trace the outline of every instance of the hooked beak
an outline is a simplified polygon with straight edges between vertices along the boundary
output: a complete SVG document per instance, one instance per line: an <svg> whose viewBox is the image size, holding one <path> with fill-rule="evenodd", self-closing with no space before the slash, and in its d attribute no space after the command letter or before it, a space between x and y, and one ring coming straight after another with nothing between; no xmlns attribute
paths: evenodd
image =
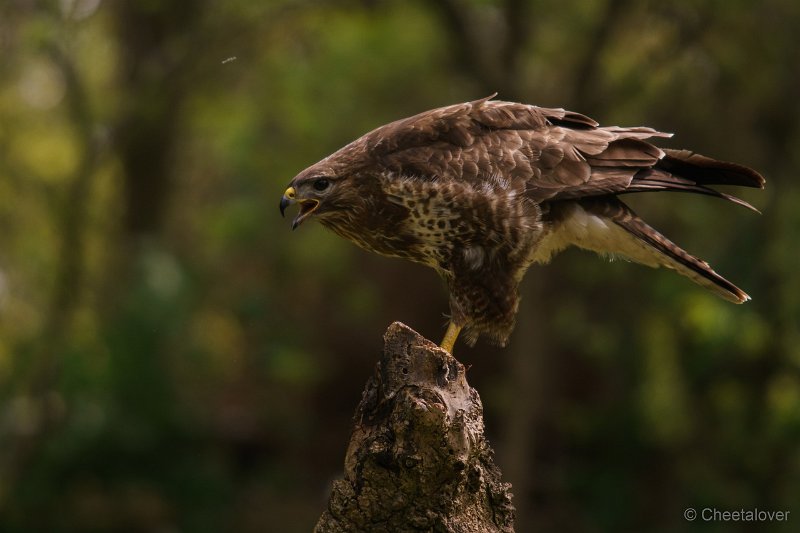
<svg viewBox="0 0 800 533"><path fill-rule="evenodd" d="M279 205L282 216L285 216L285 211L288 206L296 203L300 204L300 210L298 214L292 222L292 230L296 229L299 225L319 207L320 201L313 199L298 199L296 196L296 190L292 187L287 188L282 197Z"/></svg>

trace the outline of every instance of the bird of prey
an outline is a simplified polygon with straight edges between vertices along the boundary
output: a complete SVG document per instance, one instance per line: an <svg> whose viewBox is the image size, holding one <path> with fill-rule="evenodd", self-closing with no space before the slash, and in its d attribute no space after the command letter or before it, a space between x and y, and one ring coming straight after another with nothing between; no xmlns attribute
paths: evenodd
<svg viewBox="0 0 800 533"><path fill-rule="evenodd" d="M339 235L374 253L411 260L435 268L449 287L449 324L441 346L451 352L460 331L471 346L482 333L496 344L505 345L514 326L519 299L517 287L531 263L545 263L570 244L606 255L620 256L648 266L670 268L729 301L743 304L750 296L714 271L708 264L680 248L643 221L619 197L634 192L677 191L716 196L753 209L747 202L714 189L714 184L764 188L765 179L746 166L716 160L685 150L660 149L646 139L672 136L646 127L601 127L589 117L565 110L492 100L492 97L435 109L379 127L299 173L288 185L279 204L282 215L290 204L300 205L292 229L312 217Z"/></svg>

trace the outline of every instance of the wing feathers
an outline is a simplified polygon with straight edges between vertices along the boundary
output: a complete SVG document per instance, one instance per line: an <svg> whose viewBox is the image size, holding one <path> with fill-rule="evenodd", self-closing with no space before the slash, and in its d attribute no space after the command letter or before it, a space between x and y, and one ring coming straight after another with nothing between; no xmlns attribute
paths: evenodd
<svg viewBox="0 0 800 533"><path fill-rule="evenodd" d="M704 185L736 185L763 189L765 185L765 179L757 172L747 167L733 163L720 161L686 150L669 150L665 150L666 156L659 162L658 167L676 175L687 176Z"/></svg>
<svg viewBox="0 0 800 533"><path fill-rule="evenodd" d="M691 180L656 169L646 169L638 172L634 177L630 186L623 193L658 191L688 192L712 196L726 200L749 209L755 212L759 213L761 212L749 203L739 198L699 184Z"/></svg>
<svg viewBox="0 0 800 533"><path fill-rule="evenodd" d="M712 159L686 150L660 149L646 139L672 136L647 127L598 127L595 121L583 115L555 108L546 108L501 101L491 101L492 97L433 110L392 123L368 134L362 139L375 163L387 171L428 181L443 178L453 178L479 186L495 175L513 181L534 201L541 202L637 192L670 191L690 192L718 197L754 210L747 202L713 189L714 184L763 188L764 177L744 166Z"/></svg>
<svg viewBox="0 0 800 533"><path fill-rule="evenodd" d="M653 165L664 156L664 152L660 149L653 145L644 141L634 138L623 138L610 143L605 150L592 157L587 158L588 163L593 167L647 167Z"/></svg>

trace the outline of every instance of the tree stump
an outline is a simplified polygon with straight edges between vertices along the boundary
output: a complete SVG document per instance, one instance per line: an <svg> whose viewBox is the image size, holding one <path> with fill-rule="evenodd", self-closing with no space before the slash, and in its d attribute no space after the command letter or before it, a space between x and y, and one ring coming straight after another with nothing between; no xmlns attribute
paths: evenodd
<svg viewBox="0 0 800 533"><path fill-rule="evenodd" d="M403 324L395 322L386 330L384 350L374 374L368 381L354 418L354 428L346 454L344 478L334 482L328 505L315 527L317 533L346 532L391 532L426 531L462 533L513 532L514 509L511 500L510 485L501 481L501 472L493 461L493 452L485 438L481 404L478 394L466 381L464 366L451 355Z"/></svg>

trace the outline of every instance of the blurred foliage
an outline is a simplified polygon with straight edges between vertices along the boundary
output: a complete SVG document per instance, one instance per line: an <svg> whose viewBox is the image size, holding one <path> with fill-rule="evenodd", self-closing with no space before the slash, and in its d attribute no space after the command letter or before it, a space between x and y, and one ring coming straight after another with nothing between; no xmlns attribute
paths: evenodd
<svg viewBox="0 0 800 533"><path fill-rule="evenodd" d="M435 340L441 334L447 296L432 270L369 255L313 225L292 234L276 208L283 187L298 171L373 127L423 110L500 91L500 97L585 112L605 124L646 125L678 133L670 144L754 166L768 177L768 190L745 195L765 213L760 218L711 199L646 194L630 200L654 225L703 257L755 297L747 306L731 306L670 273L604 261L581 251L568 251L546 268L533 268L524 285L525 305L510 349L457 347L484 402L488 428L506 478L514 484L518 531L750 531L754 524L685 522L683 508L793 510L789 524L761 524L761 531L789 530L800 516L800 281L800 187L796 178L800 141L800 4L792 0L745 1L505 0L196 1L8 0L0 5L0 391L0 528L4 531L309 531L324 506L330 480L340 474L352 413L381 346L381 333L391 320L402 320Z"/></svg>

